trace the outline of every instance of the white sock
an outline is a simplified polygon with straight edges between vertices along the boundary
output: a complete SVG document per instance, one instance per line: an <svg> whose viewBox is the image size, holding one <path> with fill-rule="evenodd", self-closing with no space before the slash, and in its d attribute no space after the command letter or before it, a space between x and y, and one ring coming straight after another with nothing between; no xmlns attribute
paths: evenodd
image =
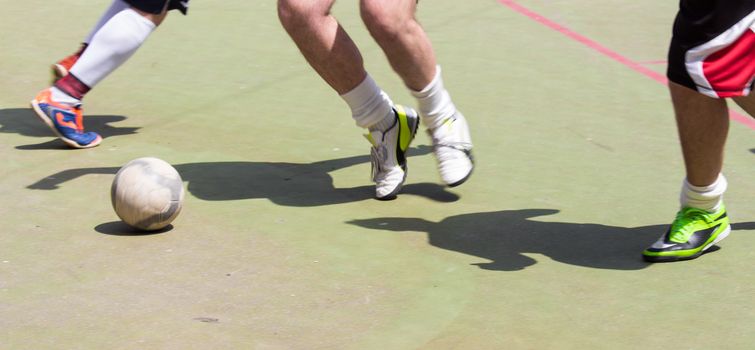
<svg viewBox="0 0 755 350"><path fill-rule="evenodd" d="M422 122L430 129L434 129L442 125L445 120L450 117L456 112L456 108L452 101L448 92L444 87L441 75L441 70L440 66L436 66L436 74L433 80L425 88L420 91L411 91L411 93L417 100L419 109L419 113L422 118Z"/></svg>
<svg viewBox="0 0 755 350"><path fill-rule="evenodd" d="M154 23L130 8L116 14L96 32L86 50L70 70L71 74L76 77L83 83L92 88L109 74L131 57L156 27Z"/></svg>
<svg viewBox="0 0 755 350"><path fill-rule="evenodd" d="M50 89L51 91L51 99L56 102L65 104L71 106L73 106L81 104L81 101L67 94L53 85Z"/></svg>
<svg viewBox="0 0 755 350"><path fill-rule="evenodd" d="M728 185L725 177L720 173L719 176L713 184L702 187L692 185L685 179L683 182L680 198L681 207L689 207L701 209L713 213L720 209L723 201L723 195L726 190Z"/></svg>
<svg viewBox="0 0 755 350"><path fill-rule="evenodd" d="M85 44L89 44L94 36L113 16L122 11L129 8L128 4L122 0L114 0L110 7L106 11L101 17L97 23L87 37L84 42Z"/></svg>
<svg viewBox="0 0 755 350"><path fill-rule="evenodd" d="M393 123L393 103L386 93L379 88L376 83L368 74L362 83L350 91L341 96L351 109L353 118L359 127L384 131L388 129Z"/></svg>

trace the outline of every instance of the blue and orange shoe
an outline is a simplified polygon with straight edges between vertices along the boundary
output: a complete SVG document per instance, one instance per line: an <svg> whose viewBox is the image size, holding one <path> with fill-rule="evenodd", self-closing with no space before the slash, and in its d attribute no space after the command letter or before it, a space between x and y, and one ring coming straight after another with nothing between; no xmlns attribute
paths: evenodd
<svg viewBox="0 0 755 350"><path fill-rule="evenodd" d="M84 132L82 111L80 106L70 106L53 101L51 97L51 90L48 88L39 93L31 103L32 107L40 119L62 140L71 147L76 148L89 148L94 147L100 144L102 140L101 136L94 132Z"/></svg>

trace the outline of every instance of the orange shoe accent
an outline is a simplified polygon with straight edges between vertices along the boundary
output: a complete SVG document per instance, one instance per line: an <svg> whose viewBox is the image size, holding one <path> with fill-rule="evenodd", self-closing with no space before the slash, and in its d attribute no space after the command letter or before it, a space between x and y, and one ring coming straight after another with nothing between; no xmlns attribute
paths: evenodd
<svg viewBox="0 0 755 350"><path fill-rule="evenodd" d="M75 121L64 121L65 116L59 112L54 115L55 120L57 124L83 132L84 129L83 124L83 114L81 108L74 107L56 102L52 98L50 89L49 88L42 91L36 96L35 101L46 104L74 113L75 117Z"/></svg>
<svg viewBox="0 0 755 350"><path fill-rule="evenodd" d="M81 123L82 117L80 109L74 111L75 115L76 113L75 122L67 121L64 120L64 115L58 111L55 115L55 118L58 125L64 126L70 128L75 129L79 131L83 131L83 127L81 127Z"/></svg>
<svg viewBox="0 0 755 350"><path fill-rule="evenodd" d="M87 46L86 44L83 44L77 52L66 57L52 65L52 69L55 81L67 75L72 67L76 63L83 53Z"/></svg>
<svg viewBox="0 0 755 350"><path fill-rule="evenodd" d="M51 89L48 88L40 92L35 98L36 101L54 106L61 109L70 110L74 110L75 108L68 105L62 104L52 100Z"/></svg>
<svg viewBox="0 0 755 350"><path fill-rule="evenodd" d="M69 56L58 62L56 63L62 66L67 70L70 70L80 57L78 54L74 54Z"/></svg>
<svg viewBox="0 0 755 350"><path fill-rule="evenodd" d="M51 91L49 88L41 91L35 98L36 101L43 103L53 104L54 103L51 98Z"/></svg>
<svg viewBox="0 0 755 350"><path fill-rule="evenodd" d="M101 136L94 132L84 132L83 117L83 112L80 106L72 106L53 101L52 96L51 89L48 88L40 92L30 104L38 117L64 142L69 146L73 148L91 148L100 144L102 140ZM65 115L71 112L74 120L65 121Z"/></svg>

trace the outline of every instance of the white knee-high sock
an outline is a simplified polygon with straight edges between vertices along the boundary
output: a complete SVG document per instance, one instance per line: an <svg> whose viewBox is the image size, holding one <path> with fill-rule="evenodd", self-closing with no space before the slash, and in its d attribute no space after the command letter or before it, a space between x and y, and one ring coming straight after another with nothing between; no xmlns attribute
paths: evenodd
<svg viewBox="0 0 755 350"><path fill-rule="evenodd" d="M384 131L388 129L393 123L393 103L386 93L380 89L376 83L368 74L361 84L341 96L351 109L353 118L359 127Z"/></svg>
<svg viewBox="0 0 755 350"><path fill-rule="evenodd" d="M89 87L93 87L132 56L157 26L153 22L130 8L121 11L115 15L96 32L86 50L69 72Z"/></svg>
<svg viewBox="0 0 755 350"><path fill-rule="evenodd" d="M113 16L122 11L129 8L128 4L122 0L114 0L110 6L101 17L89 34L83 42L83 43L88 44L91 42L94 36Z"/></svg>
<svg viewBox="0 0 755 350"><path fill-rule="evenodd" d="M723 202L723 195L727 188L728 184L725 178L721 173L713 184L702 187L692 185L685 179L682 186L680 198L681 207L689 207L701 209L713 213L719 210Z"/></svg>
<svg viewBox="0 0 755 350"><path fill-rule="evenodd" d="M422 118L422 122L430 129L434 129L442 125L445 120L450 117L456 112L456 108L451 100L450 95L445 88L441 76L441 68L437 65L435 77L425 88L420 91L411 91L411 93L417 100L419 109L419 113Z"/></svg>

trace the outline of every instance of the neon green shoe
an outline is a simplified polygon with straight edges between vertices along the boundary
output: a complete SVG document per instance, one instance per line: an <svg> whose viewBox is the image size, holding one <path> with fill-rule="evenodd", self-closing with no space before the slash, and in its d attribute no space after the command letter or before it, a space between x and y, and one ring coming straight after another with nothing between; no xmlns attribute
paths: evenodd
<svg viewBox="0 0 755 350"><path fill-rule="evenodd" d="M650 262L663 262L694 259L702 255L704 251L725 238L731 231L730 223L724 205L715 213L710 214L706 211L694 208L683 208L677 214L676 218L667 232L657 241L643 252L643 259Z"/></svg>

